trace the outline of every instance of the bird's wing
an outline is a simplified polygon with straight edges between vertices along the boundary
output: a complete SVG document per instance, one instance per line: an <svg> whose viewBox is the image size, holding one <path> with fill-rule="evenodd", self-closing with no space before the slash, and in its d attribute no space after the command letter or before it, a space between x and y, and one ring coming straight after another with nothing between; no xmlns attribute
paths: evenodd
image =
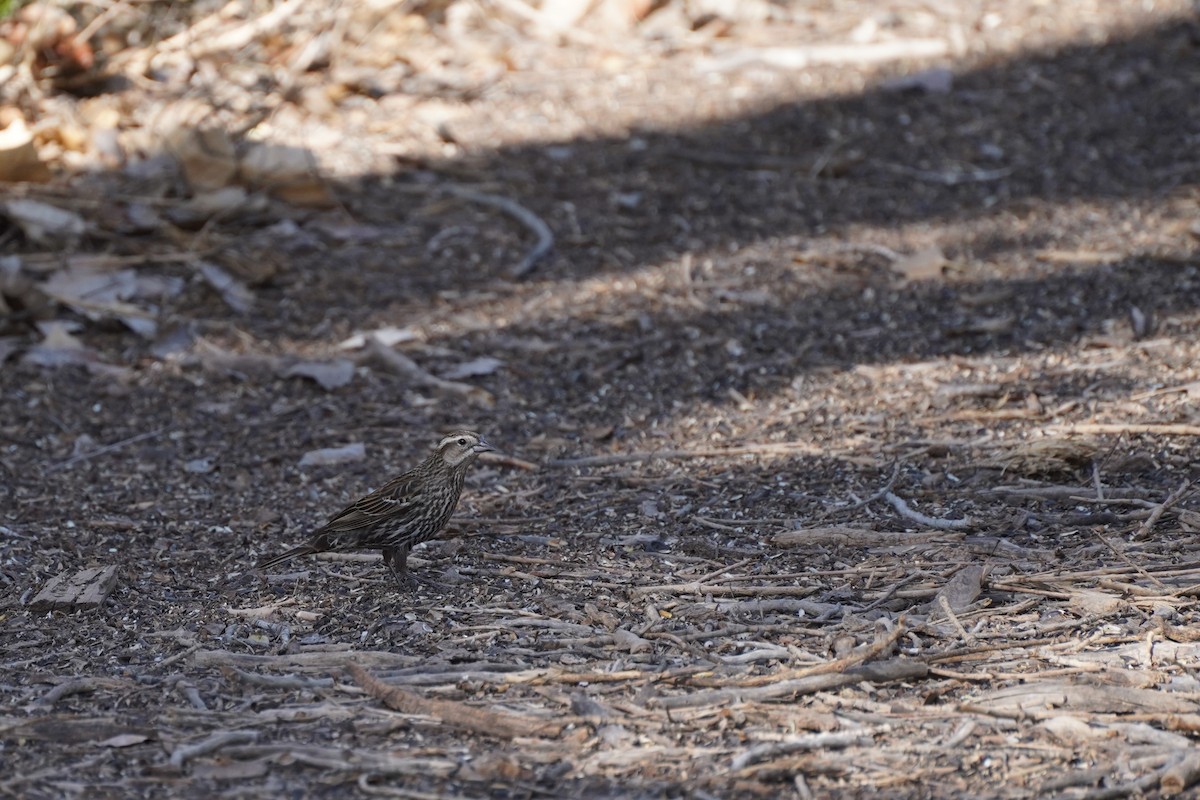
<svg viewBox="0 0 1200 800"><path fill-rule="evenodd" d="M403 517L419 504L419 493L420 482L414 473L410 472L397 477L375 491L350 505L332 517L320 531L325 532L345 532L369 528L381 519L389 517Z"/></svg>

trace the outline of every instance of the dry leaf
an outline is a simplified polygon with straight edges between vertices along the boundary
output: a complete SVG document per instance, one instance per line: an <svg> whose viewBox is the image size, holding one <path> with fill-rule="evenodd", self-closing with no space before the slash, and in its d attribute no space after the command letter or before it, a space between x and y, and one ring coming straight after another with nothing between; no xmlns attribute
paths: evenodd
<svg viewBox="0 0 1200 800"><path fill-rule="evenodd" d="M1063 745L1073 746L1098 739L1105 739L1111 737L1111 731L1105 727L1094 728L1087 722L1078 718L1064 715L1050 718L1038 724Z"/></svg>
<svg viewBox="0 0 1200 800"><path fill-rule="evenodd" d="M1072 590L1069 604L1071 608L1087 614L1107 615L1121 609L1126 605L1126 601L1121 597L1096 590L1086 589Z"/></svg>
<svg viewBox="0 0 1200 800"><path fill-rule="evenodd" d="M76 213L36 200L21 198L7 201L4 205L4 210L7 217L20 227L25 236L36 243L61 245L76 240L86 232L87 224L83 218Z"/></svg>
<svg viewBox="0 0 1200 800"><path fill-rule="evenodd" d="M365 445L357 442L340 447L314 450L305 453L299 463L300 467L309 466L323 466L355 462L365 459Z"/></svg>
<svg viewBox="0 0 1200 800"><path fill-rule="evenodd" d="M315 381L323 388L327 390L337 389L350 383L353 378L355 370L355 364L347 359L335 359L328 362L299 362L291 365L282 372L283 377L303 376Z"/></svg>
<svg viewBox="0 0 1200 800"><path fill-rule="evenodd" d="M418 336L411 328L398 328L391 325L371 331L363 332L357 332L343 341L338 345L339 349L362 349L372 336L387 347L391 347L396 344L416 340Z"/></svg>
<svg viewBox="0 0 1200 800"><path fill-rule="evenodd" d="M197 266L201 274L210 285L219 293L226 304L239 313L247 313L254 305L254 296L250 289L217 265L207 261L198 261Z"/></svg>
<svg viewBox="0 0 1200 800"><path fill-rule="evenodd" d="M190 460L184 464L184 470L190 473L197 474L206 474L210 473L215 469L210 459L204 458Z"/></svg>
<svg viewBox="0 0 1200 800"><path fill-rule="evenodd" d="M631 653L637 653L654 649L652 643L644 638L624 628L617 628L613 633L614 642L618 646L626 649Z"/></svg>
<svg viewBox="0 0 1200 800"><path fill-rule="evenodd" d="M939 607L938 598L945 597L951 610L957 613L965 610L971 605L981 592L983 577L985 573L985 566L976 564L968 566L958 571L938 592L935 598L934 607Z"/></svg>
<svg viewBox="0 0 1200 800"><path fill-rule="evenodd" d="M40 159L34 141L33 134L19 117L0 132L0 182L45 182L51 179L51 171Z"/></svg>
<svg viewBox="0 0 1200 800"><path fill-rule="evenodd" d="M910 282L941 277L943 268L948 262L940 247L936 245L932 245L900 258L890 268L898 274L903 282Z"/></svg>
<svg viewBox="0 0 1200 800"><path fill-rule="evenodd" d="M134 270L109 271L81 266L73 266L56 273L41 286L45 294L93 320L116 318L132 330L144 336L153 337L158 328L153 313L154 309L145 310L125 301L131 298L173 296L182 291L183 283L181 279L163 276L143 275Z"/></svg>
<svg viewBox="0 0 1200 800"><path fill-rule="evenodd" d="M145 734L133 733L125 733L116 735L101 741L96 742L96 746L100 747L121 748L143 743L151 738Z"/></svg>
<svg viewBox="0 0 1200 800"><path fill-rule="evenodd" d="M471 377L485 376L493 373L505 363L501 359L490 357L482 357L460 364L444 372L442 377L449 380L454 380Z"/></svg>

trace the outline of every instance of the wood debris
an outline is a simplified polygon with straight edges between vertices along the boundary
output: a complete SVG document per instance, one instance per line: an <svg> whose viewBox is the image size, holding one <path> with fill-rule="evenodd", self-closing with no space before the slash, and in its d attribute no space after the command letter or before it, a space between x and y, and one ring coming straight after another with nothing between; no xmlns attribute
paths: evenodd
<svg viewBox="0 0 1200 800"><path fill-rule="evenodd" d="M92 610L101 606L117 585L118 569L114 564L104 567L91 568L72 573L63 573L50 579L30 603L31 610L42 611Z"/></svg>

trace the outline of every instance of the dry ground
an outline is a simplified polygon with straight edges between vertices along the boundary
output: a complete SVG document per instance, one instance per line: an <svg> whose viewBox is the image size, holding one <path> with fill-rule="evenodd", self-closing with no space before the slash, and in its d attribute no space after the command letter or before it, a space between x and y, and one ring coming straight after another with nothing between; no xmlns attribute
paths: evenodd
<svg viewBox="0 0 1200 800"><path fill-rule="evenodd" d="M43 367L23 354L37 341L32 308L7 316L0 425L0 638L3 657L0 791L19 797L864 797L1195 796L1200 572L1200 505L1189 490L1200 448L1200 227L1200 27L1187 5L1008 3L774 4L776 19L738 19L726 30L668 20L662 33L534 35L509 17L454 39L431 17L439 55L375 90L315 93L335 72L304 72L266 124L281 142L308 142L330 173L337 207L318 211L277 202L195 226L130 232L106 217L140 203L169 212L189 191L150 191L135 169L93 172L19 190L98 222L68 253L4 228L0 250L48 273L72 255L126 255L140 273L181 278L181 293L161 300L154 340L102 319L74 332L104 364ZM411 564L434 583L398 590L376 557L303 560L263 576L252 569L356 496L420 459L441 429L464 423L482 431L509 456L476 467L451 535L417 550ZM851 41L873 19L883 40L944 39L953 52L933 59L786 68L763 61L770 49ZM55 575L113 566L116 586L98 609L34 611L33 599ZM520 203L554 232L554 251L514 278L534 236L504 209L441 190L452 183ZM463 376L447 387L340 344L355 332L405 328L398 350L430 374ZM183 256L203 249L252 287L253 309L236 313ZM343 358L355 365L348 383L329 389L280 368ZM345 464L301 465L305 452L360 442L366 457ZM889 83L933 66L954 70L949 92ZM133 82L123 103L158 102L151 84Z"/></svg>

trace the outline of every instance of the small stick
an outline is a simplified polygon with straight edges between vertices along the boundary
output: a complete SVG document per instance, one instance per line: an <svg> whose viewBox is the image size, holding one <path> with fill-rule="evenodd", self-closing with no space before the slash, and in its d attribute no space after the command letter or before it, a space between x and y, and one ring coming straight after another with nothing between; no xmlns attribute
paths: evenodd
<svg viewBox="0 0 1200 800"><path fill-rule="evenodd" d="M1078 423L1053 426L1047 429L1047 433L1074 433L1103 435L1108 434L1138 434L1176 436L1200 436L1200 425L1160 423L1126 424L1100 423Z"/></svg>
<svg viewBox="0 0 1200 800"><path fill-rule="evenodd" d="M91 458L111 452L137 442L157 437L169 430L171 426L167 426L157 430L136 435L123 440L88 451L68 458L48 468L46 472L51 472Z"/></svg>
<svg viewBox="0 0 1200 800"><path fill-rule="evenodd" d="M895 510L903 516L913 520L920 524L939 529L956 530L967 529L975 523L969 518L965 518L958 520L945 520L931 517L911 509L904 500L889 491L885 493L884 497Z"/></svg>
<svg viewBox="0 0 1200 800"><path fill-rule="evenodd" d="M855 648L841 658L811 666L764 675L758 675L731 685L743 687L752 687L775 683L780 681L801 679L817 675L843 673L850 668L871 660L890 650L898 639L908 631L902 617L894 628L886 635L870 643Z"/></svg>
<svg viewBox="0 0 1200 800"><path fill-rule="evenodd" d="M175 663L189 656L194 653L202 647L203 643L198 642L193 644L181 652L155 663L149 665L148 670L153 670L160 669Z"/></svg>
<svg viewBox="0 0 1200 800"><path fill-rule="evenodd" d="M243 681L249 684L281 689L299 689L330 688L334 686L333 678L311 678L294 675L274 675L249 672L230 666L225 668Z"/></svg>
<svg viewBox="0 0 1200 800"><path fill-rule="evenodd" d="M110 684L106 679L86 678L65 681L57 685L36 702L38 706L52 706L65 697L76 694L90 693Z"/></svg>
<svg viewBox="0 0 1200 800"><path fill-rule="evenodd" d="M510 270L510 277L520 278L532 271L537 264L550 252L554 244L554 236L548 225L532 212L510 199L496 195L488 194L463 187L449 185L440 188L445 192L470 202L495 208L515 219L531 231L537 237L537 241L521 261Z"/></svg>
<svg viewBox="0 0 1200 800"><path fill-rule="evenodd" d="M1185 481L1161 503L1153 507L1150 515L1141 525L1132 537L1135 542L1148 537L1164 512L1171 506L1179 502L1191 492L1192 480Z"/></svg>
<svg viewBox="0 0 1200 800"><path fill-rule="evenodd" d="M1122 561L1128 566L1135 570L1138 574L1154 583L1162 589L1166 588L1165 584L1156 577L1147 572L1144 568L1134 563L1122 552L1097 530L1093 528L1091 532Z"/></svg>
<svg viewBox="0 0 1200 800"><path fill-rule="evenodd" d="M511 467L531 472L538 471L540 468L537 463L529 461L513 456L501 453L486 452L479 455L479 462L486 463Z"/></svg>
<svg viewBox="0 0 1200 800"><path fill-rule="evenodd" d="M1200 754L1190 754L1175 762L1162 772L1159 779L1160 789L1164 795L1172 795L1180 793L1200 781Z"/></svg>
<svg viewBox="0 0 1200 800"><path fill-rule="evenodd" d="M507 739L535 736L558 736L566 722L549 719L534 719L509 713L471 706L455 701L426 699L415 693L383 682L352 661L346 663L346 668L354 679L365 691L388 707L402 713L436 718L448 726L471 732Z"/></svg>
<svg viewBox="0 0 1200 800"><path fill-rule="evenodd" d="M874 743L874 734L882 730L850 730L827 732L797 736L781 742L774 742L756 745L733 759L730 765L730 770L740 770L750 765L773 758L805 750L836 749L855 746L868 747Z"/></svg>
<svg viewBox="0 0 1200 800"><path fill-rule="evenodd" d="M430 373L411 359L388 346L376 336L369 336L366 344L368 353L375 357L396 373L411 380L418 385L426 386L462 396L480 405L487 406L493 405L495 400L491 393L483 388L460 382L442 379Z"/></svg>
<svg viewBox="0 0 1200 800"><path fill-rule="evenodd" d="M887 496L891 491L895 484L899 476L902 462L898 460L894 463L891 476L885 485L878 491L867 499L861 500L850 506L836 509L837 512L842 513L859 509Z"/></svg>
<svg viewBox="0 0 1200 800"><path fill-rule="evenodd" d="M630 453L602 455L548 461L546 467L606 466L649 461L656 459L673 460L731 457L750 455L787 455L795 453L806 453L817 454L818 448L807 442L769 442L735 446L726 448L708 448L696 450L675 449L655 451L642 451Z"/></svg>
<svg viewBox="0 0 1200 800"><path fill-rule="evenodd" d="M245 744L256 741L259 736L258 730L234 730L217 732L194 744L178 746L172 753L169 760L170 765L177 768L181 767L189 760L213 752L230 745Z"/></svg>
<svg viewBox="0 0 1200 800"><path fill-rule="evenodd" d="M953 611L945 595L939 595L937 599L941 609L951 623L957 630L963 642L969 645L977 643L975 637L966 630Z"/></svg>

